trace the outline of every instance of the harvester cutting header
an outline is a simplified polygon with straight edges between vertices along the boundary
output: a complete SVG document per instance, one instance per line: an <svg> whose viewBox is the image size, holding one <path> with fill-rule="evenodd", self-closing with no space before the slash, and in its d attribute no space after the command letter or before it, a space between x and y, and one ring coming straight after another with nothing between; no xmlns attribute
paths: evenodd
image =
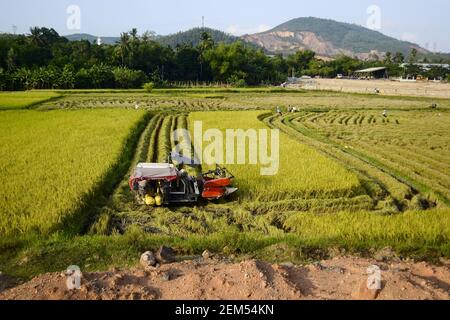
<svg viewBox="0 0 450 320"><path fill-rule="evenodd" d="M201 198L210 201L217 200L232 194L239 189L232 187L234 176L228 172L228 170L219 166L214 170L201 174L198 177L190 176L186 170L176 168L173 164L143 163L139 163L136 168L134 173L130 178L129 183L131 191L135 193L137 201L142 205L155 206L188 203L197 203Z"/></svg>

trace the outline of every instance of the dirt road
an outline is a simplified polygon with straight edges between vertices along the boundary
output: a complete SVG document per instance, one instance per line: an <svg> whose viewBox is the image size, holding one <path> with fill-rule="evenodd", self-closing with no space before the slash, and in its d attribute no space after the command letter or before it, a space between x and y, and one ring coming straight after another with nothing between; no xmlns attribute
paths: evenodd
<svg viewBox="0 0 450 320"><path fill-rule="evenodd" d="M450 262L438 267L423 263L408 263L404 262L384 263L353 257L344 257L305 266L294 266L290 264L274 265L254 260L245 261L240 263L231 263L223 260L207 259L192 260L166 265L153 269L112 270L108 272L83 274L80 289L69 291L66 286L67 276L63 273L41 275L24 284L0 292L0 299L66 299L70 300L89 299L95 300L126 299L201 299L263 300L281 299L291 300L348 299L450 299ZM376 264L381 270L381 290L367 290L367 268Z"/></svg>

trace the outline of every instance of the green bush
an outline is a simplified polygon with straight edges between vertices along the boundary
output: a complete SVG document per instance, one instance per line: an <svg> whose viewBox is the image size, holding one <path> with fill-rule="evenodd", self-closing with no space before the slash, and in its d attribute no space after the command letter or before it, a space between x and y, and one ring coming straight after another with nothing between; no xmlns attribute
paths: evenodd
<svg viewBox="0 0 450 320"><path fill-rule="evenodd" d="M141 88L144 83L148 80L144 72L140 70L135 70L129 69L125 67L124 68L120 67L121 68L115 68L113 71L115 83L116 88L126 89L135 88Z"/></svg>
<svg viewBox="0 0 450 320"><path fill-rule="evenodd" d="M234 87L241 88L247 86L247 82L246 81L243 77L245 76L245 74L237 73L238 74L233 74L230 78L229 76L228 82Z"/></svg>
<svg viewBox="0 0 450 320"><path fill-rule="evenodd" d="M240 88L246 87L247 85L246 81L244 79L240 79L231 84L235 87Z"/></svg>
<svg viewBox="0 0 450 320"><path fill-rule="evenodd" d="M87 89L92 88L93 84L92 85L92 80L88 69L82 68L75 74L75 87L78 89Z"/></svg>
<svg viewBox="0 0 450 320"><path fill-rule="evenodd" d="M13 90L14 90L13 83L13 77L7 72L0 68L0 91Z"/></svg>
<svg viewBox="0 0 450 320"><path fill-rule="evenodd" d="M150 92L155 88L153 87L155 87L153 82L148 82L146 83L145 83L143 87L145 91Z"/></svg>
<svg viewBox="0 0 450 320"><path fill-rule="evenodd" d="M98 65L94 65L89 71L90 76L92 80L93 88L114 88L114 83L115 81L113 72L111 67L105 64L102 63Z"/></svg>

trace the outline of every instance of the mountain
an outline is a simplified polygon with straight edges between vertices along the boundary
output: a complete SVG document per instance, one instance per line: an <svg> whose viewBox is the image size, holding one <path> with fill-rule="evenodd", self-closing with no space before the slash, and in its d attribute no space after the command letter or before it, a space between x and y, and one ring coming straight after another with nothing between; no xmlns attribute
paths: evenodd
<svg viewBox="0 0 450 320"><path fill-rule="evenodd" d="M178 45L189 44L196 46L200 43L201 36L203 32L208 32L211 36L215 43L223 42L228 44L239 40L239 38L228 34L224 32L217 30L209 28L194 28L189 30L165 36L160 36L155 40L164 45L174 47Z"/></svg>
<svg viewBox="0 0 450 320"><path fill-rule="evenodd" d="M224 32L218 30L207 28L193 28L193 29L164 36L159 35L155 36L154 40L164 45L174 47L178 45L189 44L196 46L199 44L201 37L202 33L206 31L206 32L210 33L214 41L217 43L221 42L230 43L240 40L238 37L232 36ZM75 34L64 36L70 41L74 41L87 40L92 43L97 41L98 36L93 35L83 33L85 34ZM103 44L114 44L120 41L120 37L100 37Z"/></svg>
<svg viewBox="0 0 450 320"><path fill-rule="evenodd" d="M86 40L92 43L97 41L98 37L90 34L82 33L84 34L75 34L64 36L66 38L70 41L75 41ZM100 37L103 44L114 44L119 41L120 41L120 37Z"/></svg>
<svg viewBox="0 0 450 320"><path fill-rule="evenodd" d="M376 31L353 24L339 22L332 20L309 17L294 19L280 25L268 31L251 35L246 35L242 36L243 40L256 44L263 47L268 51L276 53L291 54L299 50L310 49L323 56L334 56L340 54L353 55L362 59L366 59L374 55L381 56L388 52L401 52L406 55L409 54L412 48L416 48L420 54L429 54L430 52L413 43L398 40Z"/></svg>
<svg viewBox="0 0 450 320"><path fill-rule="evenodd" d="M174 48L178 45L189 44L196 46L200 43L201 34L205 31L211 34L213 39L217 43L221 42L230 43L240 40L257 48L263 48L267 54L281 53L285 55L292 54L299 50L311 49L316 52L317 56L325 57L331 57L341 54L355 56L361 59L368 59L372 57L383 57L386 52L396 53L400 52L407 56L413 48L417 49L419 57L438 61L442 59L448 60L449 56L445 54L434 54L414 43L399 40L385 35L377 31L371 30L354 24L344 23L326 19L309 17L307 18L299 18L291 20L265 32L239 37L233 36L221 31L209 28L196 28L164 36L158 35L153 39L160 43ZM97 36L86 34L73 34L65 37L71 41L86 40L93 42L97 41ZM102 44L114 44L119 41L120 37L101 37Z"/></svg>
<svg viewBox="0 0 450 320"><path fill-rule="evenodd" d="M200 42L201 36L203 32L208 32L212 37L215 43L223 42L228 44L232 43L236 41L241 41L246 42L238 37L230 35L222 31L217 30L209 28L194 28L189 30L180 32L173 34L163 36L159 35L155 36L153 40L158 42L163 45L170 46L174 49L177 45L190 44L197 46ZM98 37L90 34L73 34L65 36L69 41L74 41L87 40L92 43L92 42L96 42ZM120 37L100 37L103 44L115 44L116 42L120 41ZM257 47L256 45L249 43L251 46Z"/></svg>

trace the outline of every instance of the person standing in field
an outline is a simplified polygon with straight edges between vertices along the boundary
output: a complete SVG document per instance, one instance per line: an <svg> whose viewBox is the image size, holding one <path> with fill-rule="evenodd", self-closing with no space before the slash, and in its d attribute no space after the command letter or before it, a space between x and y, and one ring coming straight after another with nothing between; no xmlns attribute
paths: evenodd
<svg viewBox="0 0 450 320"><path fill-rule="evenodd" d="M282 116L282 114L281 107L277 106L276 111L277 114L281 116Z"/></svg>

